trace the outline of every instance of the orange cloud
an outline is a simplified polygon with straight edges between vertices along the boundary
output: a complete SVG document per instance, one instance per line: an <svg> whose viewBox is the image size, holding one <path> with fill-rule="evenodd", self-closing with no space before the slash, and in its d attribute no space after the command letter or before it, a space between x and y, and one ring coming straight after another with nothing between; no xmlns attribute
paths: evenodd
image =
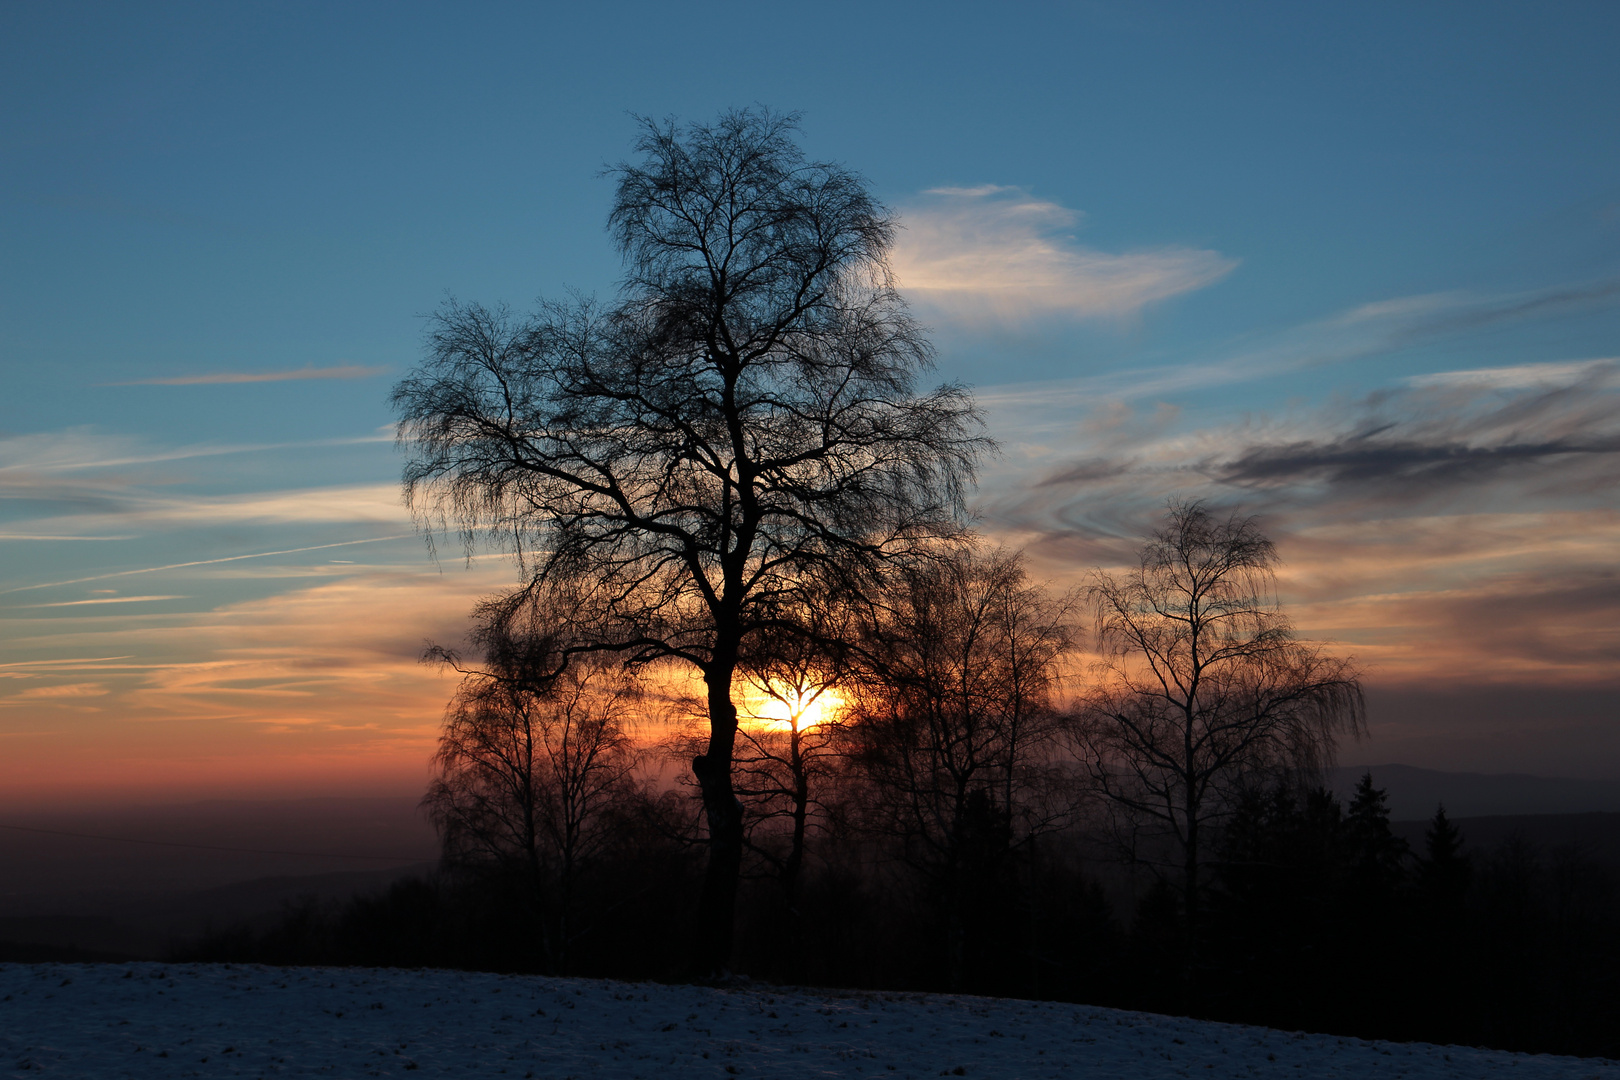
<svg viewBox="0 0 1620 1080"><path fill-rule="evenodd" d="M420 790L453 680L418 661L429 639L458 644L475 598L511 581L510 563L484 559L468 571L439 572L432 567L331 567L332 579L263 599L234 603L212 611L139 616L100 608L48 619L13 616L0 625L18 655L39 657L7 663L0 684L0 786L10 799L162 791L167 796L331 790L382 783L397 791Z"/></svg>

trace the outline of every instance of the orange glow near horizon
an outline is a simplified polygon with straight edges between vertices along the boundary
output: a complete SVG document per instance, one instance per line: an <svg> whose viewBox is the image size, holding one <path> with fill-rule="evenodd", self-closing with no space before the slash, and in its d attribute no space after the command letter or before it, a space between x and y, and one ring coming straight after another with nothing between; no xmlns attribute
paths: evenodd
<svg viewBox="0 0 1620 1080"><path fill-rule="evenodd" d="M132 596L197 596L184 610L144 613L137 604L77 604L100 596L101 580L40 595L18 592L0 610L0 634L8 641L0 676L0 805L238 798L310 797L342 792L421 793L457 675L419 661L426 642L462 643L472 598L500 590L511 578L510 564L491 558L441 572L402 540L388 561L274 566L247 562L184 568L131 591ZM1421 760L1425 765L1464 760L1475 771L1530 769L1557 776L1583 769L1576 736L1610 746L1600 715L1616 691L1616 633L1603 562L1620 542L1620 513L1604 510L1570 514L1451 515L1321 525L1292 535L1282 589L1300 635L1355 658L1369 670L1369 689L1435 701L1450 693L1547 689L1586 720L1562 720L1564 705L1522 706L1511 696L1490 719L1448 720L1422 743ZM774 696L739 677L733 699L750 733L782 734L826 725L852 704L811 671L779 671ZM633 719L636 740L653 747L682 725L705 730L706 689L696 669L670 664L647 672L649 694ZM1371 754L1420 758L1405 718L1377 727ZM1056 576L1087 564L1093 553L1051 549L1032 557L1038 575ZM1086 686L1085 656L1076 656L1074 686Z"/></svg>

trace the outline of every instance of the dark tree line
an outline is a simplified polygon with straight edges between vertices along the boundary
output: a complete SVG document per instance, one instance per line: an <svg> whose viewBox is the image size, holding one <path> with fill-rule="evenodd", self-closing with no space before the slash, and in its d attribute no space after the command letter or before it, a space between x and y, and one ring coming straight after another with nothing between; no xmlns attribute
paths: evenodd
<svg viewBox="0 0 1620 1080"><path fill-rule="evenodd" d="M1613 867L1585 861L1576 850L1538 848L1520 839L1465 853L1462 836L1439 807L1417 852L1391 833L1382 793L1365 777L1346 807L1322 790L1268 792L1247 799L1224 832L1209 916L1214 928L1208 978L1222 990L1205 1011L1222 1018L1391 1038L1487 1045L1512 1049L1612 1056L1620 1051L1620 885Z"/></svg>
<svg viewBox="0 0 1620 1080"><path fill-rule="evenodd" d="M1604 1056L1620 1055L1620 875L1569 850L1539 848L1519 840L1472 851L1440 810L1416 852L1392 835L1380 793L1366 780L1347 807L1323 789L1286 785L1250 792L1215 836L1202 894L1204 941L1188 996L1180 889L1126 881L1119 864L1096 858L1095 834L1079 823L1019 843L1004 832L972 835L960 857L975 865L966 896L953 896L932 868L907 855L903 837L831 828L811 845L792 903L793 937L784 941L784 894L767 861L753 863L740 888L735 967L753 978L781 983L879 989L943 990L1083 1002L1338 1034ZM270 929L219 933L177 959L465 968L554 973L560 962L537 917L528 869L515 865L447 860L439 872L345 904L294 906ZM679 978L685 959L684 936L702 876L702 854L684 798L627 798L610 812L612 843L598 851L573 886L579 911L565 969L574 974L626 978Z"/></svg>

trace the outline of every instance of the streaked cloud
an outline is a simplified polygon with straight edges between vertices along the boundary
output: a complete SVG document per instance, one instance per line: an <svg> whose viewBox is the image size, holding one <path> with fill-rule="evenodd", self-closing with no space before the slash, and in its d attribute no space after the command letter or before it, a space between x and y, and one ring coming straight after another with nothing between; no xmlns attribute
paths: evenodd
<svg viewBox="0 0 1620 1080"><path fill-rule="evenodd" d="M39 608L56 608L95 605L122 604L188 599L183 595L148 595L144 596L116 597L102 597L90 599L39 604L27 606Z"/></svg>
<svg viewBox="0 0 1620 1080"><path fill-rule="evenodd" d="M207 790L213 785L279 790L316 771L349 777L384 776L399 779L403 791L422 783L454 677L419 661L428 640L459 645L473 599L512 580L510 562L483 559L467 569L444 572L425 566L346 568L347 576L142 624L109 622L104 608L75 608L51 617L14 610L0 617L0 626L16 659L0 665L0 733L7 737L8 754L0 762L0 786L14 797L36 791L89 792L99 787Z"/></svg>
<svg viewBox="0 0 1620 1080"><path fill-rule="evenodd" d="M329 485L231 495L168 495L142 488L97 482L80 486L63 485L57 496L61 504L56 515L38 518L31 523L38 530L128 531L137 528L144 533L218 525L270 526L275 525L351 524L384 528L393 536L413 527L394 484Z"/></svg>
<svg viewBox="0 0 1620 1080"><path fill-rule="evenodd" d="M907 295L939 316L960 323L1010 324L1023 319L1057 316L1073 319L1129 319L1150 304L1215 283L1232 271L1237 262L1212 251L1177 246L1113 254L1082 245L1072 233L1083 217L1079 212L1036 198L1016 187L935 188L902 212L903 227L891 256L897 281Z"/></svg>
<svg viewBox="0 0 1620 1080"><path fill-rule="evenodd" d="M1574 283L1530 291L1490 293L1454 291L1390 298L1224 346L1216 345L1180 364L1142 365L1079 378L988 386L979 393L980 403L993 410L1024 412L1019 427L1071 424L1075 412L1095 407L1099 400L1133 401L1246 384L1289 373L1346 364L1499 326L1568 310L1595 309L1620 303L1620 291L1602 283ZM1615 361L1608 358L1562 362L1524 364L1413 376L1400 384L1413 387L1452 385L1509 388L1550 380L1563 382Z"/></svg>
<svg viewBox="0 0 1620 1080"><path fill-rule="evenodd" d="M0 698L0 705L15 704L24 704L31 701L52 700L68 700L106 696L110 691L100 683L74 683L32 687L23 690L7 698Z"/></svg>
<svg viewBox="0 0 1620 1080"><path fill-rule="evenodd" d="M38 659L0 663L0 669L47 670L79 670L100 669L95 665L103 665L133 658L133 654L116 656L92 657L73 657L49 659Z"/></svg>
<svg viewBox="0 0 1620 1080"><path fill-rule="evenodd" d="M131 539L133 535L121 535L109 536L42 534L18 533L0 533L0 541L53 541L64 542L87 541L114 541Z"/></svg>
<svg viewBox="0 0 1620 1080"><path fill-rule="evenodd" d="M12 593L106 580L135 575L215 565L253 559L301 553L402 539L413 534L398 534L390 536L370 538L259 552L118 571L0 590L0 594ZM178 597L162 597L162 599L174 599ZM143 599L160 599L156 596ZM87 603L100 601L82 601Z"/></svg>
<svg viewBox="0 0 1620 1080"><path fill-rule="evenodd" d="M218 497L144 498L128 508L127 519L134 522L160 521L173 526L231 522L260 523L367 522L409 527L410 518L401 501L398 485L391 483L310 487Z"/></svg>
<svg viewBox="0 0 1620 1080"><path fill-rule="evenodd" d="M35 518L28 533L17 532L12 538L22 540L44 535L71 534L72 538L131 539L137 529L142 535L214 525L283 526L346 524L386 530L387 536L368 537L364 543L409 534L412 523L392 484L338 485L236 495L165 495L137 487L97 482L83 485L62 485L49 496L34 498L56 512ZM0 493L8 486L0 482Z"/></svg>
<svg viewBox="0 0 1620 1080"><path fill-rule="evenodd" d="M1256 490L1286 488L1293 498L1372 497L1387 504L1408 504L1437 497L1476 502L1485 485L1497 488L1488 497L1500 500L1502 485L1514 485L1516 506L1596 494L1620 487L1620 363L1605 361L1516 366L1497 378L1478 371L1446 373L1365 398L1323 434L1278 431L1261 438L1224 461L1209 460L1203 467L1217 482Z"/></svg>
<svg viewBox="0 0 1620 1080"><path fill-rule="evenodd" d="M1217 507L1259 514L1286 559L1283 588L1298 625L1310 635L1338 640L1372 668L1378 686L1429 686L1503 683L1620 688L1620 585L1613 554L1620 546L1620 363L1606 359L1461 370L1402 381L1356 400L1189 430L1174 408L1139 409L1119 400L1101 402L1084 420L1024 442L1026 482L1014 484L1011 469L982 507L990 530L1027 542L1046 573L1069 578L1092 566L1126 565L1171 496L1204 498Z"/></svg>
<svg viewBox="0 0 1620 1080"><path fill-rule="evenodd" d="M168 377L141 379L102 384L110 386L163 385L172 386L224 384L259 383L327 379L356 379L372 377L386 373L389 369L384 366L341 365L321 368L313 367L265 372L218 372Z"/></svg>
<svg viewBox="0 0 1620 1080"><path fill-rule="evenodd" d="M363 436L270 443L218 444L155 448L125 436L109 435L81 427L58 431L0 436L0 490L54 488L87 481L63 478L62 473L102 473L142 466L232 455L329 448L388 443L395 439L391 429ZM104 476L93 482L111 483Z"/></svg>
<svg viewBox="0 0 1620 1080"><path fill-rule="evenodd" d="M1435 373L1408 377L1405 385L1416 387L1471 387L1510 390L1574 383L1593 378L1612 377L1620 359L1613 357L1563 363L1541 363Z"/></svg>
<svg viewBox="0 0 1620 1080"><path fill-rule="evenodd" d="M1166 496L1189 491L1275 513L1309 507L1316 513L1409 512L1416 505L1444 505L1453 512L1508 505L1524 510L1584 506L1620 486L1620 362L1605 360L1515 366L1501 379L1476 371L1450 372L1385 388L1346 403L1303 408L1280 415L1256 414L1227 425L1185 430L1178 410L1160 404L1146 411L1121 400L1101 399L1079 423L1033 425L1014 446L1025 460L1012 464L1025 477L997 476L1002 493L987 500L986 511L1023 523L1056 516L1076 527L1083 520L1122 515L1139 523L1155 515Z"/></svg>

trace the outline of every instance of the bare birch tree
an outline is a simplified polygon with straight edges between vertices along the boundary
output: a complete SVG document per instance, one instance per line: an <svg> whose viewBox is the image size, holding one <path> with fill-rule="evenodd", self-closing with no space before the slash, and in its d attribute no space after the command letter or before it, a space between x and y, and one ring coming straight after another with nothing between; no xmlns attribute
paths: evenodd
<svg viewBox="0 0 1620 1080"><path fill-rule="evenodd" d="M1274 595L1275 548L1253 518L1215 517L1199 502L1172 503L1166 524L1140 549L1138 566L1118 576L1096 571L1090 590L1102 653L1101 680L1077 714L1078 743L1096 786L1131 823L1167 841L1173 851L1185 926L1188 972L1195 963L1207 831L1229 813L1244 785L1288 775L1313 775L1331 761L1337 737L1362 731L1364 706L1356 665L1296 639Z"/></svg>
<svg viewBox="0 0 1620 1080"><path fill-rule="evenodd" d="M799 615L797 622L814 633L763 637L739 665L740 678L756 699L749 721L740 725L736 761L738 793L751 809L756 826L749 845L775 869L791 912L812 831L823 817L825 790L837 768L843 707L838 687L849 676L847 637L856 631L846 613L816 597Z"/></svg>
<svg viewBox="0 0 1620 1080"><path fill-rule="evenodd" d="M609 809L633 792L636 754L624 721L639 692L622 668L589 661L572 663L558 672L557 640L513 633L508 623L485 624L479 636L485 664L470 669L446 649L429 654L464 675L450 706L433 762L436 774L423 801L442 838L447 859L460 865L492 866L523 882L538 919L548 969L560 973L566 970L570 946L577 932L575 889L581 873L609 845Z"/></svg>
<svg viewBox="0 0 1620 1080"><path fill-rule="evenodd" d="M738 728L732 683L755 635L793 631L791 611L808 571L858 590L917 545L960 532L964 497L984 442L970 395L956 384L920 394L914 385L932 353L892 283L886 259L896 225L859 176L839 165L808 161L795 140L796 118L746 109L725 114L714 124L643 123L638 163L620 165L609 228L627 269L618 303L546 305L533 318L452 303L433 320L426 363L395 387L407 500L428 527L455 525L469 544L486 537L514 552L535 589L562 578L589 583L575 607L576 649L615 650L633 664L668 660L693 666L706 683L709 742L691 764L703 797L710 856L697 917L696 968L718 974L729 964L744 828L731 767Z"/></svg>
<svg viewBox="0 0 1620 1080"><path fill-rule="evenodd" d="M970 926L969 896L988 876L1003 871L1015 847L1063 821L1068 804L1051 800L1059 660L1070 647L1069 602L1030 584L1018 553L961 548L913 569L884 593L864 646L865 659L846 733L851 754L868 779L864 810L873 828L899 842L902 858L934 883L945 905L947 975L953 990L963 983Z"/></svg>

